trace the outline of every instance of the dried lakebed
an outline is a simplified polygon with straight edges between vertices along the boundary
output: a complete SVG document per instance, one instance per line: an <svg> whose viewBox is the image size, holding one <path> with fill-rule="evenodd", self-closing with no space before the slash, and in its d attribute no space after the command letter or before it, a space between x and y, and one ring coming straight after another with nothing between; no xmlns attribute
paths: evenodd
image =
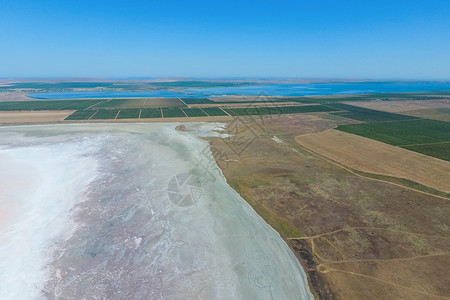
<svg viewBox="0 0 450 300"><path fill-rule="evenodd" d="M204 123L189 124L190 131L175 131L176 124L98 124L6 127L0 128L0 299L274 299L312 299L304 271L286 244L227 183L212 157L208 143L197 136L219 136L214 130L219 125Z"/></svg>

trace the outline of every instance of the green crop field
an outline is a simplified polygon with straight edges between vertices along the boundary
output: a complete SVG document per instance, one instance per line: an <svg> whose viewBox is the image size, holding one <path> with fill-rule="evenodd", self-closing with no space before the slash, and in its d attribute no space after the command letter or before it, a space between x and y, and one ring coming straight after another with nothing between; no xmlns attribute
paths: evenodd
<svg viewBox="0 0 450 300"><path fill-rule="evenodd" d="M398 142L386 142L398 146L413 144L435 143L438 142L450 141L450 122L441 121L426 119L419 119L417 120L399 121L375 123L343 125L337 127L338 130L365 136L371 138L384 142L383 137L388 137L393 140L398 140ZM374 133L376 137L374 138Z"/></svg>
<svg viewBox="0 0 450 300"><path fill-rule="evenodd" d="M145 109L142 109L141 115L141 119L148 118L161 118L161 109L157 108L149 108Z"/></svg>
<svg viewBox="0 0 450 300"><path fill-rule="evenodd" d="M267 115L280 114L280 112L278 108L274 107L244 107L240 108L224 108L225 112L226 111L231 115L236 116L257 115Z"/></svg>
<svg viewBox="0 0 450 300"><path fill-rule="evenodd" d="M281 114L306 113L315 112L325 112L334 111L335 109L320 105L306 105L304 106L282 106L278 107L279 110ZM274 109L277 110L277 108Z"/></svg>
<svg viewBox="0 0 450 300"><path fill-rule="evenodd" d="M211 104L215 103L215 102L206 98L182 98L182 101L186 103L187 104Z"/></svg>
<svg viewBox="0 0 450 300"><path fill-rule="evenodd" d="M337 95L321 96L312 96L290 97L285 97L283 101L296 102L308 104L328 104L339 103L347 101L371 101L377 99L375 96L367 94L369 95L341 95L335 96Z"/></svg>
<svg viewBox="0 0 450 300"><path fill-rule="evenodd" d="M227 116L227 115L224 111L217 107L206 107L201 109L208 114L210 116Z"/></svg>
<svg viewBox="0 0 450 300"><path fill-rule="evenodd" d="M334 103L339 103L347 101L381 101L422 100L427 100L442 99L442 96L446 96L450 95L450 91L436 91L434 92L421 92L399 93L374 93L368 94L346 95L338 95L316 96L287 97L284 98L284 101L290 101L304 103L331 104Z"/></svg>
<svg viewBox="0 0 450 300"><path fill-rule="evenodd" d="M189 118L190 117L205 117L208 115L199 108L183 108L183 110Z"/></svg>
<svg viewBox="0 0 450 300"><path fill-rule="evenodd" d="M407 149L425 154L442 159L448 160L450 148L450 133L450 122L441 121L426 119L418 119L416 120L398 121L374 123L344 125L338 126L337 129L346 132L362 136Z"/></svg>
<svg viewBox="0 0 450 300"><path fill-rule="evenodd" d="M444 143L428 144L418 145L406 146L402 146L402 148L421 153L427 155L442 159L448 161L450 161L450 142L442 142Z"/></svg>
<svg viewBox="0 0 450 300"><path fill-rule="evenodd" d="M87 108L102 101L96 100L38 100L32 101L18 101L4 102L0 102L0 111L19 111L42 110L78 110Z"/></svg>
<svg viewBox="0 0 450 300"><path fill-rule="evenodd" d="M0 102L0 111L19 111L42 110L77 110L90 109L94 110L103 109L140 108L155 108L186 107L186 105L176 98L152 98L122 99L106 99L62 100L43 100L21 101Z"/></svg>
<svg viewBox="0 0 450 300"><path fill-rule="evenodd" d="M351 105L337 103L335 104L327 104L328 107L334 108L334 110L344 110L341 112L332 112L331 114L347 118L365 122L374 122L389 121L402 120L417 119L417 117L410 116L386 112L364 108Z"/></svg>
<svg viewBox="0 0 450 300"><path fill-rule="evenodd" d="M114 110L110 109L112 110L98 110L97 113L94 114L91 119L115 119L119 111L120 110Z"/></svg>
<svg viewBox="0 0 450 300"><path fill-rule="evenodd" d="M88 110L78 110L80 111L76 111L67 117L65 120L89 120L89 119L95 112L96 111Z"/></svg>
<svg viewBox="0 0 450 300"><path fill-rule="evenodd" d="M129 108L154 108L177 107L186 107L186 105L176 98L134 98L136 99L128 98L118 98L116 99L111 99L103 102L95 106L95 109L104 109L102 108L108 109Z"/></svg>
<svg viewBox="0 0 450 300"><path fill-rule="evenodd" d="M117 115L117 119L138 119L141 109L121 109L118 116Z"/></svg>
<svg viewBox="0 0 450 300"><path fill-rule="evenodd" d="M266 107L259 107L253 106L255 107L231 108L224 108L228 113L235 116L256 115L263 115L286 114L304 113L319 112L326 112L336 110L327 106L317 105L306 105L304 106L288 106Z"/></svg>
<svg viewBox="0 0 450 300"><path fill-rule="evenodd" d="M163 108L162 110L164 119L165 118L180 117L186 117L186 116L181 109L177 108Z"/></svg>
<svg viewBox="0 0 450 300"><path fill-rule="evenodd" d="M76 110L85 109L95 105L101 102L102 101L96 100L63 100L61 101L60 102L61 106L57 109L62 110Z"/></svg>
<svg viewBox="0 0 450 300"><path fill-rule="evenodd" d="M129 108L137 108L142 107L143 101L142 99L108 99L92 108L93 109L110 109Z"/></svg>

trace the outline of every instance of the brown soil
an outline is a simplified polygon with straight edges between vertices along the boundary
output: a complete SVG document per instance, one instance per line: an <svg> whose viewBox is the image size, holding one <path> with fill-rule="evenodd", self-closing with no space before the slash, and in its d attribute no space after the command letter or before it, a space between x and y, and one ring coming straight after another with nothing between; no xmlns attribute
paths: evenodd
<svg viewBox="0 0 450 300"><path fill-rule="evenodd" d="M30 93L20 92L0 92L0 102L13 101L29 101L34 99L30 98L27 95Z"/></svg>
<svg viewBox="0 0 450 300"><path fill-rule="evenodd" d="M178 131L187 132L192 132L192 130L187 129L185 125L179 125L174 128Z"/></svg>
<svg viewBox="0 0 450 300"><path fill-rule="evenodd" d="M304 147L351 168L365 172L386 175L401 178L405 178L445 192L450 192L450 183L448 176L450 173L450 163L445 161L404 149L359 136L331 129L320 133L301 135L295 139Z"/></svg>
<svg viewBox="0 0 450 300"><path fill-rule="evenodd" d="M3 125L35 123L45 123L63 121L67 117L75 111L72 110L68 111L0 111L0 125Z"/></svg>

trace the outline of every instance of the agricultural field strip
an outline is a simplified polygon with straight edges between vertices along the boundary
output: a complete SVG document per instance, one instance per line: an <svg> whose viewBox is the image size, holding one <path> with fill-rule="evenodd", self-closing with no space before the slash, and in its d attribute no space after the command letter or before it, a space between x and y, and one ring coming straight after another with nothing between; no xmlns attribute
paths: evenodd
<svg viewBox="0 0 450 300"><path fill-rule="evenodd" d="M302 106L282 106L260 107L252 106L254 107L230 108L224 108L222 109L231 115L241 116L250 115L273 115L282 114L301 113L322 112L326 112L335 111L336 109L321 105L306 105Z"/></svg>
<svg viewBox="0 0 450 300"><path fill-rule="evenodd" d="M181 102L187 107L189 106L180 98L176 98Z"/></svg>
<svg viewBox="0 0 450 300"><path fill-rule="evenodd" d="M206 116L210 116L208 113L201 108L198 109L202 110L205 114Z"/></svg>
<svg viewBox="0 0 450 300"><path fill-rule="evenodd" d="M440 141L442 142L437 142L425 143L409 144L402 145L398 145L398 147L416 146L428 145L445 144L450 142L450 141Z"/></svg>
<svg viewBox="0 0 450 300"><path fill-rule="evenodd" d="M141 108L140 119L153 118L162 118L161 109L157 108L153 108L147 109L149 108L143 108L142 110Z"/></svg>
<svg viewBox="0 0 450 300"><path fill-rule="evenodd" d="M69 100L65 101L59 100L41 101L26 101L0 102L0 111L22 111L45 110L68 110L66 109L74 110L78 110L83 109L97 103L102 101L94 100Z"/></svg>
<svg viewBox="0 0 450 300"><path fill-rule="evenodd" d="M224 110L219 107L205 107L200 109L208 115L206 116L229 116L229 114L224 111Z"/></svg>
<svg viewBox="0 0 450 300"><path fill-rule="evenodd" d="M186 107L188 106L177 98L115 98L109 101L98 104L94 109L106 109L127 108L152 108L175 107Z"/></svg>
<svg viewBox="0 0 450 300"><path fill-rule="evenodd" d="M203 117L208 116L204 111L199 108L186 108L182 109L184 113L185 113L187 117Z"/></svg>
<svg viewBox="0 0 450 300"><path fill-rule="evenodd" d="M450 122L425 119L417 119L413 120L408 120L360 124L342 125L337 128L340 129L344 129L341 131L356 129L356 131L361 130L365 132L369 132L386 136L389 136L400 140L411 141L411 144L426 144L446 141L450 141ZM402 144L397 144L394 146L398 146Z"/></svg>
<svg viewBox="0 0 450 300"><path fill-rule="evenodd" d="M95 115L90 118L92 119L115 119L115 118L120 110L116 109L117 110L109 109L107 110L98 110L98 111Z"/></svg>
<svg viewBox="0 0 450 300"><path fill-rule="evenodd" d="M329 113L335 115L342 117L365 122L379 122L396 121L405 120L420 119L417 117L387 112L378 110L370 109L352 105L339 103L329 104L323 105L335 109L339 111Z"/></svg>
<svg viewBox="0 0 450 300"><path fill-rule="evenodd" d="M383 136L387 138L388 139L395 139L399 141L409 142L406 140L402 139L398 137L394 137L391 135L385 134L378 132L367 129L366 128L366 132L371 133L372 133L372 136ZM361 136L363 136L363 135L356 133L351 132L354 134L357 134ZM395 146L400 146L399 144L395 144ZM392 144L393 146L393 143L389 143L387 144ZM378 139L372 138L373 139L377 140ZM340 130L339 127L338 130ZM364 136L367 137L369 136Z"/></svg>
<svg viewBox="0 0 450 300"><path fill-rule="evenodd" d="M98 102L86 108L85 110L87 110L91 109L95 106L103 102ZM108 102L112 100L113 99L110 99L106 100L106 102Z"/></svg>
<svg viewBox="0 0 450 300"><path fill-rule="evenodd" d="M337 112L332 114L357 120L369 122L365 124L341 126L336 129L366 137L422 154L427 155L444 160L450 161L450 135L445 136L445 132L450 132L450 127L446 121L437 121L422 119L416 117L406 118L402 115L391 113L379 113L379 111L353 106L346 104L331 104L330 107L345 109L346 111ZM412 128L403 128L409 124ZM411 132L416 132L416 135L411 136ZM423 124L424 129L417 125ZM441 132L441 134L432 134L437 132Z"/></svg>
<svg viewBox="0 0 450 300"><path fill-rule="evenodd" d="M8 111L13 110L58 110L69 109L86 110L109 109L132 108L153 108L176 107L187 107L186 101L175 98L155 99L149 102L149 98L139 98L135 99L129 98L103 98L105 99L63 100L40 100L21 102L6 102L0 103L0 110L4 110ZM324 106L316 105L307 105L300 108L296 106L269 106L283 111L288 114L290 110L301 109L299 110L307 109L312 107L319 108L324 111L329 109L324 109ZM192 100L201 102L208 99L193 99ZM239 111L239 110L244 109L244 107L233 108ZM252 107L245 107L247 109L252 109ZM227 110L232 108L223 108Z"/></svg>
<svg viewBox="0 0 450 300"><path fill-rule="evenodd" d="M406 149L444 160L450 161L450 122L425 119L417 119L415 120L409 120L360 124L342 125L337 127L337 130L361 136Z"/></svg>
<svg viewBox="0 0 450 300"><path fill-rule="evenodd" d="M89 118L88 120L91 120L98 112L99 111L95 111Z"/></svg>
<svg viewBox="0 0 450 300"><path fill-rule="evenodd" d="M201 109L197 108L189 108L171 107L161 108L162 117L192 117L209 116L232 115L236 116L257 115L285 114L296 113L325 112L331 111L331 108L319 105L309 105L307 106L284 106L280 107L276 106L272 107L257 107L235 108L210 107ZM118 110L125 110L129 113L134 110L136 115L139 115L140 108L123 108L115 107L117 108L110 107L112 108L105 108L93 110L94 111L99 111L102 118L106 118L106 116L110 114L102 111L108 111L115 112ZM86 109L76 111L86 111ZM119 112L118 118L121 118ZM100 116L96 116L95 118L100 118ZM149 110L153 108L145 108ZM222 112L217 111L218 109ZM133 118L138 118L137 116ZM73 119L73 117L68 119Z"/></svg>
<svg viewBox="0 0 450 300"><path fill-rule="evenodd" d="M229 113L220 107L217 107L222 111L226 114L226 115L231 116Z"/></svg>
<svg viewBox="0 0 450 300"><path fill-rule="evenodd" d="M180 109L187 118L188 116L185 111L181 108Z"/></svg>
<svg viewBox="0 0 450 300"><path fill-rule="evenodd" d="M343 164L351 168L365 172L390 176L407 179L441 191L450 192L450 186L445 175L450 171L450 164L447 162L442 162L432 157L423 155L416 152L411 152L403 148L394 146L364 137L333 129L317 133L301 135L296 137L296 141L304 147L320 154L332 160Z"/></svg>
<svg viewBox="0 0 450 300"><path fill-rule="evenodd" d="M162 108L161 110L163 111L164 115L165 118L178 117L186 117L186 115L181 109L175 108Z"/></svg>
<svg viewBox="0 0 450 300"><path fill-rule="evenodd" d="M80 111L76 111L65 118L67 119L65 120L89 120L96 112L96 111L78 110Z"/></svg>

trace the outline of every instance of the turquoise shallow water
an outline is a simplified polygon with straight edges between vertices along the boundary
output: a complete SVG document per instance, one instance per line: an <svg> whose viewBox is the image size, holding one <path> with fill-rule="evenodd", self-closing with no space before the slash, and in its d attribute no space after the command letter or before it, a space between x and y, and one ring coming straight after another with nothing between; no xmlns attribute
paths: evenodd
<svg viewBox="0 0 450 300"><path fill-rule="evenodd" d="M424 91L446 91L450 90L450 82L410 81L406 82L392 81L387 82L362 82L299 84L273 84L233 87L225 87L194 89L187 89L178 91L171 91L163 90L144 92L75 92L53 93L40 93L30 95L30 97L38 99L69 99L92 98L131 97L178 97L191 98L215 96L226 95L254 95L265 94L271 96L300 96L323 95L346 94L369 93L413 92Z"/></svg>

